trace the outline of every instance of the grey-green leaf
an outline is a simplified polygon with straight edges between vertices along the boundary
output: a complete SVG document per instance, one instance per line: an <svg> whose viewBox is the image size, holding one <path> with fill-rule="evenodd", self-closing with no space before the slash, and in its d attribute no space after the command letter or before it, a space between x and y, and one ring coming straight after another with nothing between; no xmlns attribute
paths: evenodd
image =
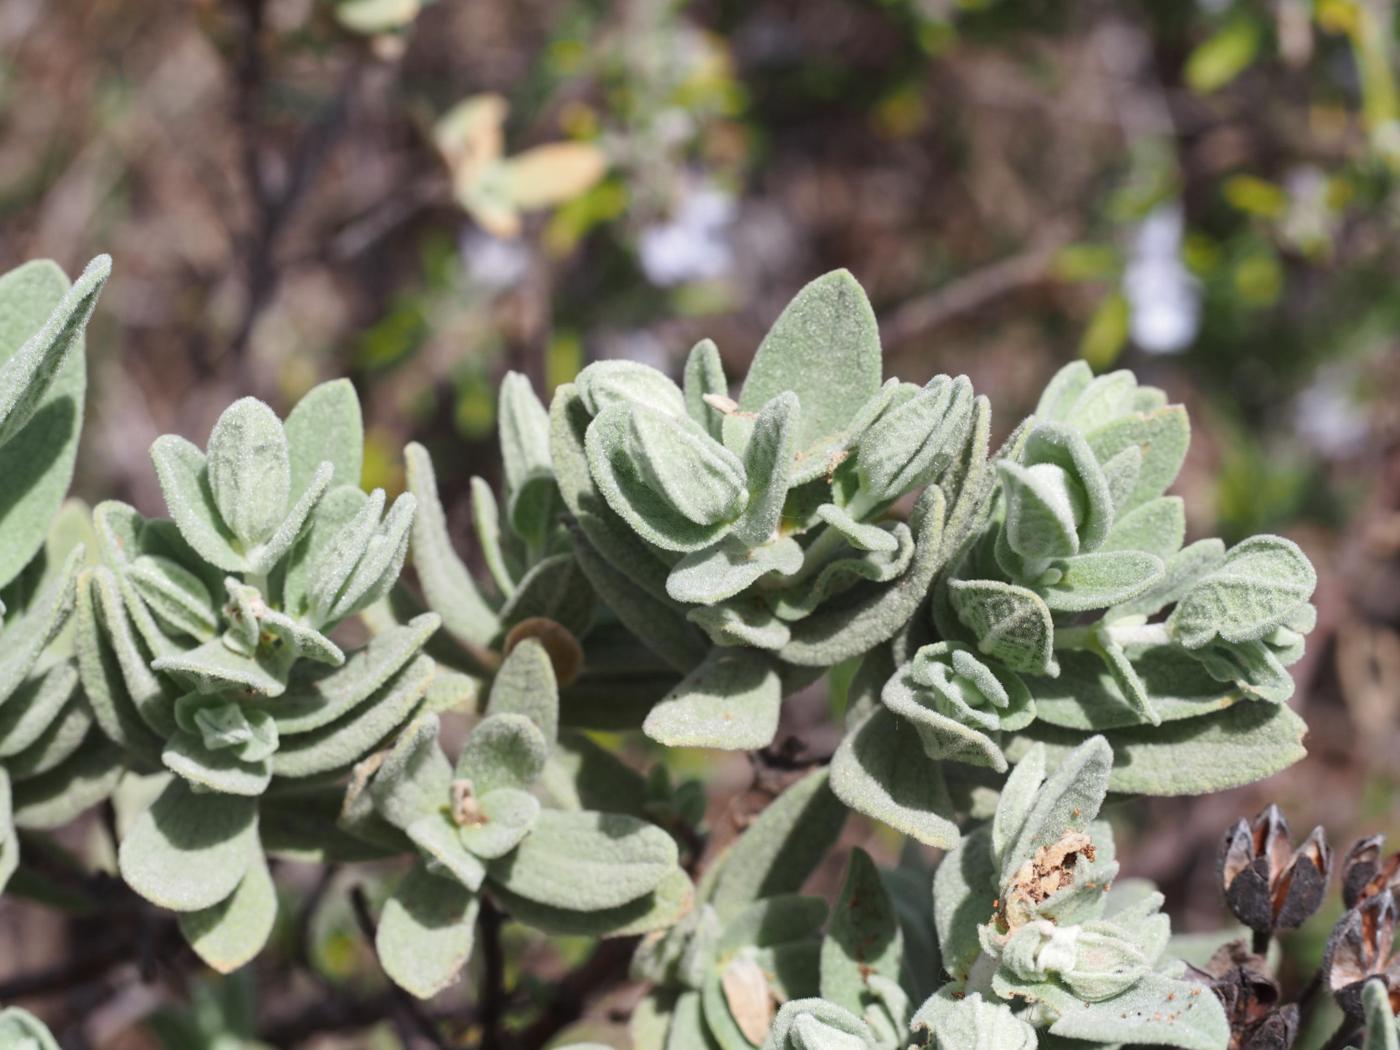
<svg viewBox="0 0 1400 1050"><path fill-rule="evenodd" d="M782 699L781 681L772 660L761 653L747 648L717 648L650 711L642 727L648 736L670 747L709 747L736 750L751 750L768 746L776 732Z"/></svg>
<svg viewBox="0 0 1400 1050"><path fill-rule="evenodd" d="M221 518L230 531L246 548L259 544L271 536L288 509L291 486L291 466L287 437L281 422L268 406L252 397L245 397L233 403L221 414L210 435L206 451L209 488Z"/></svg>
<svg viewBox="0 0 1400 1050"><path fill-rule="evenodd" d="M215 794L196 794L182 780L174 779L149 808L140 814L122 841L119 852L121 876L137 892L157 905L177 911L199 911L221 902L236 890L260 849L257 833L257 802L252 798Z"/></svg>
<svg viewBox="0 0 1400 1050"><path fill-rule="evenodd" d="M654 891L677 867L677 846L663 830L625 815L542 810L533 830L509 856L488 865L489 877L512 893L539 903L576 911L594 911L618 907Z"/></svg>
<svg viewBox="0 0 1400 1050"><path fill-rule="evenodd" d="M752 362L739 401L740 409L756 413L777 395L793 390L798 396L802 414L794 437L797 448L806 451L839 431L880 388L882 367L877 321L863 289L849 272L838 269L811 282L794 297L766 335Z"/></svg>
<svg viewBox="0 0 1400 1050"><path fill-rule="evenodd" d="M456 983L471 954L474 941L474 931L480 898L453 880L431 874L421 865L413 867L385 903L375 935L376 950L382 967L394 982L418 998L427 999Z"/></svg>
<svg viewBox="0 0 1400 1050"><path fill-rule="evenodd" d="M360 404L352 383L346 378L319 384L304 395L288 415L284 425L289 451L291 474L289 497L295 503L306 492L320 464L328 461L333 467L332 484L359 486L363 469L363 425Z"/></svg>
<svg viewBox="0 0 1400 1050"><path fill-rule="evenodd" d="M750 904L764 898L798 891L836 841L846 820L846 810L830 789L826 772L818 770L791 785L755 819L726 856L709 900L722 919L728 920Z"/></svg>

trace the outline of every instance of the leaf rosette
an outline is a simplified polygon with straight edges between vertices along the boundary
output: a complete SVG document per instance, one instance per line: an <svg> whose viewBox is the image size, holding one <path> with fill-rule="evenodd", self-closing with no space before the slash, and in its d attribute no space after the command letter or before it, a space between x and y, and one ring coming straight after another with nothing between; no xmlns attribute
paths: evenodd
<svg viewBox="0 0 1400 1050"><path fill-rule="evenodd" d="M146 519L124 503L104 502L92 513L101 563L81 573L77 586L77 651L83 686L102 732L126 752L126 763L136 772L167 777L156 802L131 820L118 854L123 878L154 903L182 913L181 928L198 953L217 969L233 970L257 952L271 929L277 906L263 850L310 858L363 851L323 817L338 806L338 779L415 715L459 703L470 696L469 681L442 672L422 650L439 623L434 613L385 627L359 649L347 652L330 635L386 596L404 563L415 506L412 495L401 495L386 511L385 493L360 490L363 438L359 402L349 382L337 381L312 389L282 422L266 405L245 397L221 414L204 450L171 434L158 439L151 450L171 518Z"/></svg>
<svg viewBox="0 0 1400 1050"><path fill-rule="evenodd" d="M966 995L1016 1007L1018 1019L1053 1036L1105 1044L1125 1042L1214 1050L1228 1042L1229 1026L1219 1001L1201 986L1181 979L1183 965L1165 956L1171 930L1159 892L1129 883L1117 888L1111 829L1097 818L1108 788L1113 755L1103 737L1094 737L1075 749L1047 776L1047 751L1041 746L1030 751L1010 775L991 823L962 839L937 868L934 885L935 916L944 965L951 979L915 1016L915 1026L933 1021Z"/></svg>
<svg viewBox="0 0 1400 1050"><path fill-rule="evenodd" d="M889 639L912 617L941 566L969 531L990 491L987 451L988 408L964 378L936 377L924 386L881 379L881 351L872 310L851 275L838 271L812 282L790 303L763 341L737 400L732 399L717 348L704 340L690 354L680 387L654 369L633 362L597 361L556 393L551 411L553 466L570 516L577 560L598 593L633 635L683 676L646 717L643 729L671 746L762 747L772 740L783 695L809 682L817 672ZM891 512L909 494L918 494L906 521Z"/></svg>
<svg viewBox="0 0 1400 1050"><path fill-rule="evenodd" d="M530 639L512 651L494 685L484 717L474 726L454 763L441 750L437 715L428 715L407 726L389 752L371 757L357 769L340 818L344 829L389 852L412 851L418 860L385 902L375 938L380 961L391 980L424 999L456 982L473 949L475 924L483 894L522 923L551 932L614 936L643 933L673 924L690 902L691 884L678 865L677 845L665 831L629 813L591 811L578 806L543 806L541 795L557 803L549 770L557 747L558 699L543 646Z"/></svg>

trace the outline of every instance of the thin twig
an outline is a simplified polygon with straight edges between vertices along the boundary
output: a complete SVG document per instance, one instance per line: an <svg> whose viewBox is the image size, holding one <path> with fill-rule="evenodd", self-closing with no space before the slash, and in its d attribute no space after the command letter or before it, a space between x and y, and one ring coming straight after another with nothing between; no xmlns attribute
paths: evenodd
<svg viewBox="0 0 1400 1050"><path fill-rule="evenodd" d="M506 999L505 978L505 963L502 936L503 917L489 899L483 898L480 905L477 928L482 950L482 970L478 1006L481 1029L480 1050L501 1050L501 1023L504 1016Z"/></svg>
<svg viewBox="0 0 1400 1050"><path fill-rule="evenodd" d="M886 345L894 345L908 341L950 321L970 313L1001 297L1046 280L1055 257L1074 238L1074 232L1065 225L1047 231L1027 250L974 271L927 294L906 302L881 323L882 338Z"/></svg>
<svg viewBox="0 0 1400 1050"><path fill-rule="evenodd" d="M515 1043L515 1050L540 1050L561 1030L581 1017L588 1002L601 992L625 979L630 959L637 942L635 938L602 941L582 964L558 982L556 993L539 1018L521 1033Z"/></svg>

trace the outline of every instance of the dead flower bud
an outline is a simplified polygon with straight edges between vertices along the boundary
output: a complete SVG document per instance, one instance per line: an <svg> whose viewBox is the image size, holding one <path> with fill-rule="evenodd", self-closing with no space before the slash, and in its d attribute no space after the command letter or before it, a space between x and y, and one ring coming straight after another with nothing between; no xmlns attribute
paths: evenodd
<svg viewBox="0 0 1400 1050"><path fill-rule="evenodd" d="M1363 1017L1362 988L1368 980L1377 979L1385 984L1393 1010L1400 1010L1400 952L1396 951L1397 904L1390 890L1382 890L1347 913L1334 929L1327 947L1323 972L1329 988L1344 1011L1355 1019Z"/></svg>
<svg viewBox="0 0 1400 1050"><path fill-rule="evenodd" d="M1226 902L1233 914L1249 928L1259 932L1296 928L1316 911L1322 902L1331 868L1332 855L1323 830L1318 826L1296 850L1291 847L1289 827L1278 807L1271 805L1250 823L1241 819L1227 832L1220 851L1219 874Z"/></svg>
<svg viewBox="0 0 1400 1050"><path fill-rule="evenodd" d="M1357 841L1347 853L1342 866L1342 888L1344 903L1349 910L1366 899L1374 896L1388 888L1393 894L1400 890L1400 851L1384 858L1380 855L1385 837L1378 835Z"/></svg>

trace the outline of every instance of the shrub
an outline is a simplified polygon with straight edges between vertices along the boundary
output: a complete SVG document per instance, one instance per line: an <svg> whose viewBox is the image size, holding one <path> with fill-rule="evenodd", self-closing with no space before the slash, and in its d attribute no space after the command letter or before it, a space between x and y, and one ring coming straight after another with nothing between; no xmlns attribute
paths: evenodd
<svg viewBox="0 0 1400 1050"><path fill-rule="evenodd" d="M875 315L848 273L827 274L801 291L764 339L736 399L711 341L693 348L681 384L640 363L597 361L543 403L518 374L500 385L503 493L472 481L475 535L490 581L478 581L453 549L427 450L409 445L405 495L361 490L363 431L357 394L345 380L317 386L283 419L252 397L231 404L201 447L167 434L150 451L170 517L148 519L121 502L63 506L81 416L82 332L109 270L102 257L70 288L52 264L30 264L0 279L0 457L10 457L0 547L8 644L0 662L0 887L20 863L16 829L53 829L112 794L118 812L120 877L146 901L173 912L193 951L219 972L241 968L268 942L279 904L268 856L330 864L387 861L400 876L377 910L356 891L388 979L423 998L456 983L484 929L508 919L554 936L638 937L631 974L650 989L630 1018L633 1046L831 1049L1148 1043L1202 1050L1254 1044L1262 1015L1240 1005L1241 967L1262 973L1268 938L1317 910L1332 861L1322 838L1292 850L1277 814L1231 829L1222 857L1222 891L1255 940L1225 948L1199 973L1180 963L1159 892L1117 875L1112 830L1100 813L1110 795L1196 795L1262 779L1301 758L1304 725L1286 704L1313 619L1314 570L1295 544L1275 536L1186 544L1183 500L1167 493L1188 451L1187 412L1125 371L1096 377L1081 363L1064 368L1000 449L991 449L990 402L963 376L918 385L884 377ZM663 746L763 750L774 742L784 699L832 671L846 683L845 736L832 756L789 784L725 853L704 850L704 790L657 767L645 776L586 731L639 729ZM1328 951L1324 980L1372 1046L1394 1047L1393 875L1373 842L1348 857L1346 914ZM915 847L890 871L853 848L834 906L800 891L840 838L850 810L948 853L933 871ZM13 1009L0 1016L0 1031L20 1045L52 1045L34 1019ZM398 580L410 548L419 592Z"/></svg>

